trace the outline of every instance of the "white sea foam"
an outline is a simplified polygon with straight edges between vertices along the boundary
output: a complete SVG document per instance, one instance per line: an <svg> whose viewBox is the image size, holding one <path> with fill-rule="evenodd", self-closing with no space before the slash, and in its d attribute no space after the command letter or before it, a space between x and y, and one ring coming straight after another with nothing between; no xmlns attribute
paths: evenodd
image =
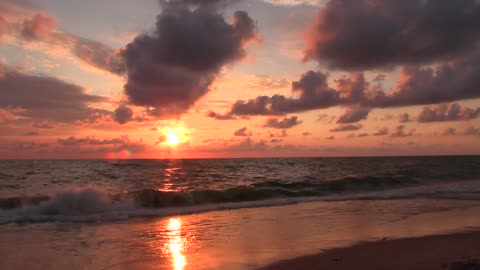
<svg viewBox="0 0 480 270"><path fill-rule="evenodd" d="M158 217L191 214L211 211L258 207L268 207L306 202L319 201L372 200L381 200L427 198L457 199L472 200L480 200L480 181L463 181L438 184L433 184L390 190L356 193L337 194L322 196L300 197L292 197L252 201L213 203L171 207L151 208L140 207L132 198L120 202L112 201L106 191L93 187L81 187L68 189L37 205L26 205L22 207L9 210L0 210L0 224L40 222L97 222L116 221L142 217Z"/></svg>

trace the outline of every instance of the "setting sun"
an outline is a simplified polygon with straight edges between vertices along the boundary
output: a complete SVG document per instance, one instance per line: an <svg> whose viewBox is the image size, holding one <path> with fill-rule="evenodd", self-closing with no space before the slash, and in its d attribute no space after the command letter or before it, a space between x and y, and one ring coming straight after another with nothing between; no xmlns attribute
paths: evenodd
<svg viewBox="0 0 480 270"><path fill-rule="evenodd" d="M166 139L166 143L171 146L173 146L177 145L180 141L180 139L177 134L173 131L167 131L169 132L165 132Z"/></svg>
<svg viewBox="0 0 480 270"><path fill-rule="evenodd" d="M167 145L173 147L179 145L177 144L185 143L189 141L189 139L187 135L188 133L188 129L183 127L169 128L167 127L162 130L164 142Z"/></svg>

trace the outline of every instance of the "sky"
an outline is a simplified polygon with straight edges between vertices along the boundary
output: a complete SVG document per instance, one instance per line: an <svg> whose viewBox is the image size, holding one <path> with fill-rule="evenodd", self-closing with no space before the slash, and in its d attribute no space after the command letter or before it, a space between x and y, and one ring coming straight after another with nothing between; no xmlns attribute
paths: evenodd
<svg viewBox="0 0 480 270"><path fill-rule="evenodd" d="M104 158L111 159L140 158L185 158L428 155L480 154L480 2L476 0L357 0L83 0L0 0L0 159Z"/></svg>

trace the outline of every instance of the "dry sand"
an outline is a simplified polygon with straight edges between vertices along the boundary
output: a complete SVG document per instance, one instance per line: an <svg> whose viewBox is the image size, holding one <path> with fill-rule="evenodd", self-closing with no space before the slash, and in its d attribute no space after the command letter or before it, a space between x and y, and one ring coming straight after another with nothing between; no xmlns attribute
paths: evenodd
<svg viewBox="0 0 480 270"><path fill-rule="evenodd" d="M389 270L412 270L416 269L429 270L447 269L454 270L473 270L480 269L480 231L454 234L431 236L416 238L389 240L384 240L377 242L363 243L347 248L340 248L326 251L322 253L279 262L261 269L262 270L289 270L300 269L304 270L313 269L344 270L361 269L378 270L376 269Z"/></svg>

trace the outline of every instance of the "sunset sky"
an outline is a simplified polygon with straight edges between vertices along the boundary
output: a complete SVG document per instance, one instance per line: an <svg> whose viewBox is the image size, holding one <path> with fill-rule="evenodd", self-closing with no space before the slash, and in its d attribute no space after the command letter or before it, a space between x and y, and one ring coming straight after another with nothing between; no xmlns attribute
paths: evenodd
<svg viewBox="0 0 480 270"><path fill-rule="evenodd" d="M476 0L360 0L356 1L338 0L160 0L0 0L0 158L158 158L335 156L480 154L480 2Z"/></svg>

